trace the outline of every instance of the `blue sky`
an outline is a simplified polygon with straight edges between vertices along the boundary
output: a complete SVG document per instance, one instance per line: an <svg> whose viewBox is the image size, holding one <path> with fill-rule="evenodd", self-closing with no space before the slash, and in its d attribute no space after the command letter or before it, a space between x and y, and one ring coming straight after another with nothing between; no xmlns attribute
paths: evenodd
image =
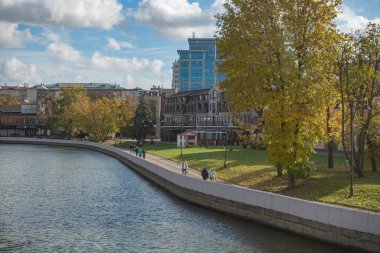
<svg viewBox="0 0 380 253"><path fill-rule="evenodd" d="M194 31L197 37L212 37L215 31L214 15L223 10L222 5L225 0L16 0L0 0L0 83L12 85L26 83L33 85L39 83L72 82L107 82L116 83L128 88L139 87L148 88L155 84L170 88L172 76L171 68L173 61L177 59L177 49L187 49L187 39ZM380 0L344 0L341 8L341 12L336 20L339 29L346 32L365 27L366 23L370 21L380 23Z"/></svg>

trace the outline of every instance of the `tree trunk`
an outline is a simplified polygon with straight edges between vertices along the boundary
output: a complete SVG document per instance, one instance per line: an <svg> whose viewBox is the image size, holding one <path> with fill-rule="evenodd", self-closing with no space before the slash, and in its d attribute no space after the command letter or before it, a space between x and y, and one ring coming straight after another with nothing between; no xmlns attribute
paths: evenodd
<svg viewBox="0 0 380 253"><path fill-rule="evenodd" d="M291 173L288 171L288 189L292 189L296 186L295 175Z"/></svg>
<svg viewBox="0 0 380 253"><path fill-rule="evenodd" d="M277 164L276 166L277 172L277 176L280 177L283 175L283 168L282 164Z"/></svg>
<svg viewBox="0 0 380 253"><path fill-rule="evenodd" d="M333 168L334 166L333 155L334 141L332 140L330 140L328 144L328 168Z"/></svg>
<svg viewBox="0 0 380 253"><path fill-rule="evenodd" d="M361 132L358 137L358 143L357 152L354 152L355 156L356 159L354 159L355 169L357 173L359 178L363 178L364 176L364 150L365 138L365 134L362 132Z"/></svg>
<svg viewBox="0 0 380 253"><path fill-rule="evenodd" d="M331 133L330 120L331 116L330 111L330 107L327 107L326 122L327 135L330 140L329 139L327 148L328 152L328 168L333 168L333 145L334 143L332 139L331 141L329 134Z"/></svg>
<svg viewBox="0 0 380 253"><path fill-rule="evenodd" d="M375 152L373 144L371 140L367 134L367 150L368 148L371 164L371 166L372 172L376 172L377 170L377 166L376 161L374 157L374 152Z"/></svg>
<svg viewBox="0 0 380 253"><path fill-rule="evenodd" d="M377 167L376 160L373 158L369 159L371 160L371 164L372 172L376 172L377 171Z"/></svg>

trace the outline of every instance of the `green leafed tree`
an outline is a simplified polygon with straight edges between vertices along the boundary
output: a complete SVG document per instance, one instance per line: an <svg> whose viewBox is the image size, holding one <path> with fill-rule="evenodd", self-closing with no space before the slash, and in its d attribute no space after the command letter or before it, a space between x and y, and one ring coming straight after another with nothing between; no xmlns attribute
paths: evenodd
<svg viewBox="0 0 380 253"><path fill-rule="evenodd" d="M353 160L350 155L351 152L350 148L351 140L349 134L349 123L350 115L348 103L341 104L346 113L343 116L345 120L342 120L343 138L342 142L346 157L350 164L352 164L356 172L359 177L364 177L364 159L366 144L371 156L376 154L376 144L377 140L376 136L378 119L380 116L380 111L377 104L372 102L374 102L374 98L380 96L380 25L369 23L365 29L361 31L357 31L353 36L347 36L341 46L339 58L339 88L341 99L352 103L353 115L353 134L354 138L352 139L353 147ZM372 158L372 167L376 167L376 160ZM366 107L372 108L366 111Z"/></svg>
<svg viewBox="0 0 380 253"><path fill-rule="evenodd" d="M151 110L143 95L141 97L140 95L138 106L137 106L133 120L133 124L132 133L133 135L136 139L138 143L143 143L146 137L153 134L154 132L153 119L153 115Z"/></svg>
<svg viewBox="0 0 380 253"><path fill-rule="evenodd" d="M268 159L281 168L285 170L288 176L288 184L289 188L295 187L296 177L308 176L312 165L309 158L314 149L315 142L324 136L327 107L330 103L332 89L336 81L334 73L335 61L337 54L336 44L339 39L333 21L337 14L337 7L341 1L337 0L232 0L225 4L226 12L218 16L218 46L220 55L223 60L219 69L226 74L227 78L222 84L231 100L235 110L246 111L256 108L263 110L262 121L264 122L265 138L268 150Z"/></svg>

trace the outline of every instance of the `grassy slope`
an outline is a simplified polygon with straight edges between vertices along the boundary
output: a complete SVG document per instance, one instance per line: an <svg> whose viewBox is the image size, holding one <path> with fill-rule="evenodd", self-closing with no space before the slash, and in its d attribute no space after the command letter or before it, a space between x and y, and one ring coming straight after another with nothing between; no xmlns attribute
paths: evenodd
<svg viewBox="0 0 380 253"><path fill-rule="evenodd" d="M327 155L323 154L313 154L313 160L317 169L310 179L301 179L297 180L297 188L290 190L286 189L287 185L287 180L286 175L279 177L276 176L276 171L272 164L266 160L266 151L260 150L249 150L237 148L227 151L227 169L224 168L224 149L220 148L183 148L183 157L189 164L192 167L199 170L205 166L209 168L214 166L217 170L218 178L236 184L251 188L274 192L299 198L343 205L356 207L380 212L380 172L373 173L369 171L369 166L366 162L366 178L358 178L354 174L354 197L349 199L349 170L346 165L344 156L335 156L334 161L335 165L335 169L327 169ZM154 145L147 144L143 147L149 152L176 161L181 161L180 149L172 144L159 143L157 153ZM129 143L122 146L129 146Z"/></svg>

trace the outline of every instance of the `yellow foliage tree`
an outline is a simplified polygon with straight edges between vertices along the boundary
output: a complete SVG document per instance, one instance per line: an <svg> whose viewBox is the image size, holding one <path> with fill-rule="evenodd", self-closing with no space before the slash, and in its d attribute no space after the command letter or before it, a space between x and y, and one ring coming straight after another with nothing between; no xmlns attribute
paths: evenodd
<svg viewBox="0 0 380 253"><path fill-rule="evenodd" d="M0 105L19 105L20 103L21 102L17 99L18 98L12 95L7 94L3 96L0 96Z"/></svg>
<svg viewBox="0 0 380 253"><path fill-rule="evenodd" d="M225 4L226 12L218 16L219 36L218 46L220 55L223 60L219 69L228 76L221 86L227 90L235 110L249 110L253 108L263 109L262 119L264 123L268 153L268 159L285 170L288 176L288 188L294 187L296 177L309 175L311 164L309 158L314 149L315 141L325 136L326 113L335 79L334 73L335 67L334 63L337 55L336 44L339 39L333 21L337 13L337 7L341 1L337 0L231 0Z"/></svg>

